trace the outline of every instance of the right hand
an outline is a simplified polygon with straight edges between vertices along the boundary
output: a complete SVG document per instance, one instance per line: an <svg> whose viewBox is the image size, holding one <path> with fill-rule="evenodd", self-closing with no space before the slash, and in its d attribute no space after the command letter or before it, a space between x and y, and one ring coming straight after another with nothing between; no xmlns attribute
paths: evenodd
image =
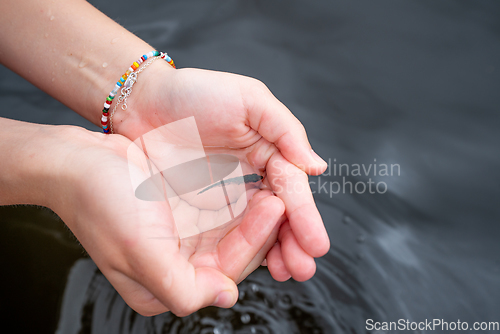
<svg viewBox="0 0 500 334"><path fill-rule="evenodd" d="M276 241L284 210L284 203L269 191L258 190L249 203L240 225L232 230L212 249L200 254L194 253L187 259L181 252L181 243L175 238L157 239L153 237L176 234L173 216L168 202L150 202L137 199L132 188L126 154L130 141L119 135L106 135L93 133L74 127L58 127L56 134L60 139L62 149L58 150L53 163L58 170L59 177L51 187L56 187L56 195L49 205L69 227L103 273L129 306L142 315L149 316L165 312L169 310L179 316L184 316L206 306L231 307L237 300L238 292L236 282L258 266Z"/></svg>

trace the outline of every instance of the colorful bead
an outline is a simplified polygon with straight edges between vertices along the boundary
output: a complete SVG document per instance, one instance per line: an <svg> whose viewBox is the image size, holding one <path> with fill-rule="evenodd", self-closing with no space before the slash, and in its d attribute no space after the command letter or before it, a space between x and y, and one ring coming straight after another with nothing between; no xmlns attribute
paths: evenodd
<svg viewBox="0 0 500 334"><path fill-rule="evenodd" d="M109 109L111 105L114 98L126 81L130 74L139 68L141 64L149 58L154 57L160 57L165 60L174 68L176 67L173 61L166 53L161 52L154 50L156 51L151 51L144 55L143 55L129 67L127 71L123 74L117 82L114 88L110 93L106 99L104 104L104 108L102 111L102 115L101 122L104 134L110 133L110 123L111 119L107 117L109 116Z"/></svg>

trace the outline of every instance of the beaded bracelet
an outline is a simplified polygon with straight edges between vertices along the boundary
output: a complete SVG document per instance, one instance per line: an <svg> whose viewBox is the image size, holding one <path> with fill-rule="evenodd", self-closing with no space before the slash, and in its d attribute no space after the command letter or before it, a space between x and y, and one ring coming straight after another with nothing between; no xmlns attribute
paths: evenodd
<svg viewBox="0 0 500 334"><path fill-rule="evenodd" d="M132 76L134 80L132 81L128 80L130 75L134 73L140 66L143 62L150 58L154 57L146 66L150 64L153 61L159 58L165 59L173 68L177 68L176 67L172 59L165 53L157 51L151 51L134 62L124 74L117 82L114 88L110 93L106 99L102 113L101 123L103 132L107 134L112 133L111 118L108 119L109 109L112 103L115 96L123 85L127 87L123 87L121 93L122 93L121 97L130 95L130 88L136 80L137 76ZM129 88L128 93L123 89ZM125 108L126 110L126 103Z"/></svg>

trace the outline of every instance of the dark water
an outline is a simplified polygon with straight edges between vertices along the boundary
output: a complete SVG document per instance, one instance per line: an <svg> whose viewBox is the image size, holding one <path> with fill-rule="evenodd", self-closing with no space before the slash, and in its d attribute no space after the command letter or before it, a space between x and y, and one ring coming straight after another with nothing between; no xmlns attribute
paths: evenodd
<svg viewBox="0 0 500 334"><path fill-rule="evenodd" d="M401 173L390 176L348 176L345 182L385 182L388 191L383 194L320 193L315 196L332 241L330 253L318 261L318 274L308 282L275 283L265 270L258 270L240 285L241 299L232 310L208 308L182 319L167 314L145 319L130 310L94 266L59 220L47 210L26 207L0 208L0 265L2 272L0 291L0 326L15 328L18 333L75 333L365 333L365 319L383 321L439 319L446 321L500 321L500 3L496 1L194 1L147 1L142 2L132 10L133 2L91 1L99 8L156 47L172 55L179 67L198 67L234 72L260 78L283 101L306 126L312 145L319 154L337 164L399 164ZM29 121L56 124L75 124L98 130L87 122L3 67L0 71L0 116ZM345 181L334 174L310 179L317 184Z"/></svg>

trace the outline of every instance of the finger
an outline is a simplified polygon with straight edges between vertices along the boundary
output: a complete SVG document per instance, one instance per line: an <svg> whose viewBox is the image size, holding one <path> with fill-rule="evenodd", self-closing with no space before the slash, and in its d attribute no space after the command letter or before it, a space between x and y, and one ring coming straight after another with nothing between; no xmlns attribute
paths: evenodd
<svg viewBox="0 0 500 334"><path fill-rule="evenodd" d="M268 141L275 144L282 153L284 157L307 173L313 175L317 175L322 173L327 169L327 164L312 150L304 127L301 123L269 90L264 84L258 81L253 81L241 89L247 93L243 95L244 103L248 112L248 116L250 127L254 129Z"/></svg>
<svg viewBox="0 0 500 334"><path fill-rule="evenodd" d="M274 196L268 196L261 200L256 205L251 205L249 210L243 218L242 222L219 243L218 252L218 258L222 271L232 278L236 281L262 248L268 240L275 227L279 222L281 217L284 213L284 206L282 201Z"/></svg>
<svg viewBox="0 0 500 334"><path fill-rule="evenodd" d="M286 220L286 216L283 214L279 221L275 226L264 246L261 248L254 258L245 269L238 279L237 284L243 280L260 266L263 265L267 265L266 257L268 253L277 241L280 225Z"/></svg>
<svg viewBox="0 0 500 334"><path fill-rule="evenodd" d="M125 261L118 261L128 263L128 268L123 269L123 265L120 265L120 271L143 286L162 304L178 316L186 316L204 307L214 304L220 307L231 307L237 301L238 291L234 282L218 270L208 267L196 268L179 252L179 241L169 238L151 238L150 236L161 235L163 229L168 231L172 229L173 217L164 217L161 211L157 211L156 215L152 214L136 228L134 233L136 240L126 249L126 253L123 257Z"/></svg>
<svg viewBox="0 0 500 334"><path fill-rule="evenodd" d="M281 246L279 242L276 242L267 255L267 264L269 271L274 279L278 281L283 282L292 277L286 266L283 259L282 254Z"/></svg>
<svg viewBox="0 0 500 334"><path fill-rule="evenodd" d="M279 239L282 249L283 261L288 271L295 280L300 281L305 281L309 279L314 275L316 268L314 258L307 254L298 243L287 221L282 226L280 230Z"/></svg>
<svg viewBox="0 0 500 334"><path fill-rule="evenodd" d="M269 190L256 190L252 189L250 194L251 197L247 205L248 205L248 210L249 210L256 206L263 199L275 195Z"/></svg>
<svg viewBox="0 0 500 334"><path fill-rule="evenodd" d="M279 198L284 202L289 223L297 240L300 245L310 256L317 257L322 256L328 252L330 245L328 236L320 214L315 204L309 185L307 176L305 173L289 162L277 151L271 158L267 166L267 174L271 187Z"/></svg>
<svg viewBox="0 0 500 334"><path fill-rule="evenodd" d="M238 296L238 291L235 283L228 277L216 269L208 267L194 268L181 254L177 253L170 256L164 257L164 261L157 267L152 277L146 278L144 286L165 306L178 316L186 316L198 310L207 306L213 305L227 308L232 306L236 303Z"/></svg>

